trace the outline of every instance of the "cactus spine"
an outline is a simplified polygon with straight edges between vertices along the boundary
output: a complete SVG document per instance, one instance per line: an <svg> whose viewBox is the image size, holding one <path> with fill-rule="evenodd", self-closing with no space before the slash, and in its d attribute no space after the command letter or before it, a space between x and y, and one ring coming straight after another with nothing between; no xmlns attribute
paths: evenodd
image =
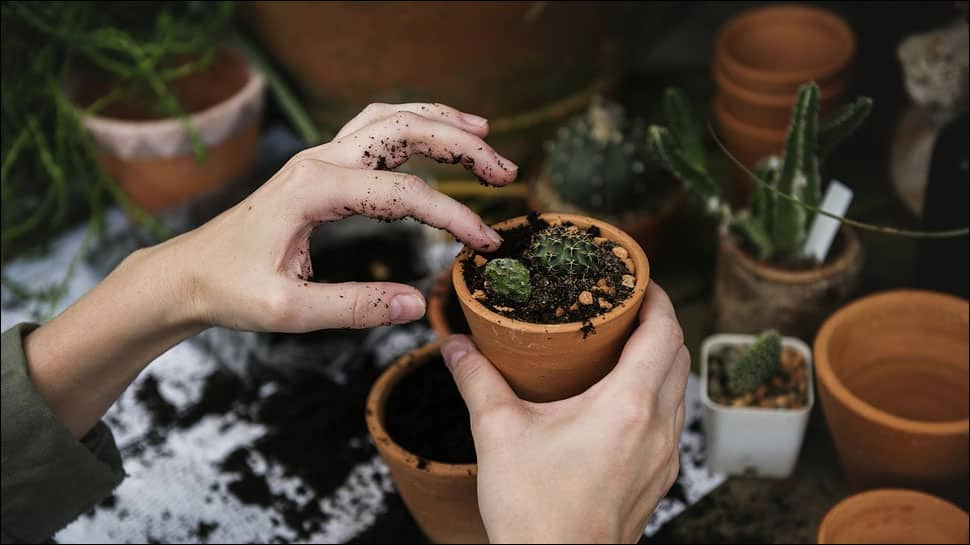
<svg viewBox="0 0 970 545"><path fill-rule="evenodd" d="M577 274L583 276L590 274L595 268L594 254L596 247L592 236L575 228L565 227L560 225L548 228L534 235L529 251L533 263L541 268L563 274Z"/></svg>
<svg viewBox="0 0 970 545"><path fill-rule="evenodd" d="M769 330L761 334L732 364L727 367L728 383L729 390L735 395L741 395L755 390L778 373L782 348L780 335L777 331Z"/></svg>
<svg viewBox="0 0 970 545"><path fill-rule="evenodd" d="M485 288L502 300L517 304L527 303L531 295L531 276L527 267L516 259L504 258L490 260L485 266Z"/></svg>

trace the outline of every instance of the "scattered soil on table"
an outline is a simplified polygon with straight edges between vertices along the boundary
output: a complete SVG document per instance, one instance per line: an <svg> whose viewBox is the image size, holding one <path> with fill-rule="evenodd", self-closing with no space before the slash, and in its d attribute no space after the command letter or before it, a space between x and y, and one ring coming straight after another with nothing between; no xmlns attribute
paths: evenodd
<svg viewBox="0 0 970 545"><path fill-rule="evenodd" d="M747 345L725 347L709 356L708 367L708 392L712 401L725 406L794 409L804 407L807 403L807 367L806 362L800 353L789 347L783 347L779 372L771 379L754 391L738 396L732 395L728 387L727 368L732 366Z"/></svg>
<svg viewBox="0 0 970 545"><path fill-rule="evenodd" d="M476 457L467 408L441 357L436 357L402 379L389 395L386 408L386 427L391 438L405 449L419 456L419 469L425 460L457 464L476 463Z"/></svg>
<svg viewBox="0 0 970 545"><path fill-rule="evenodd" d="M482 292L485 298L479 300L492 311L517 320L533 323L546 324L577 322L587 322L592 318L623 304L633 291L629 281L624 285L624 276L635 275L613 251L618 245L611 241L603 241L597 245L593 261L595 269L585 274L562 275L542 269L534 265L528 253L534 235L550 225L537 214L533 213L528 216L529 222L517 228L500 232L505 240L497 252L487 254L476 253L462 263L462 272L470 293ZM480 259L475 263L475 256L481 256L487 260L499 258L516 258L530 270L532 291L529 301L523 305L512 305L491 295L486 288L484 275L485 263ZM600 237L599 229L594 226L584 229L591 237Z"/></svg>

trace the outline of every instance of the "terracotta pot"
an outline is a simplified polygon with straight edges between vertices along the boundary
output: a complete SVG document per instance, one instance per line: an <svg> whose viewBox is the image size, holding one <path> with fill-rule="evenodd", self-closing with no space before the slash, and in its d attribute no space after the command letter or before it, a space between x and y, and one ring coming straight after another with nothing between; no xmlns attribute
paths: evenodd
<svg viewBox="0 0 970 545"><path fill-rule="evenodd" d="M731 19L719 32L716 38L714 64L722 70L724 75L742 88L755 93L793 93L799 85L814 80L824 89L831 81L844 78L855 52L855 37L847 23L839 17L824 9L795 5L775 5L749 10Z"/></svg>
<svg viewBox="0 0 970 545"><path fill-rule="evenodd" d="M967 300L927 291L899 290L869 296L844 307L826 321L815 340L815 352L819 390L825 416L850 484L857 488L897 486L947 494L967 476L969 431L968 386L968 328L970 321Z"/></svg>
<svg viewBox="0 0 970 545"><path fill-rule="evenodd" d="M265 90L263 77L250 68L238 54L223 50L209 68L172 83L172 91L190 113L189 122L199 133L207 149L206 159L200 164L192 154L189 133L178 119L150 119L142 104L130 100L113 103L96 115L85 115L82 121L96 142L98 163L122 188L134 203L150 213L156 213L208 192L220 185L247 172L255 159ZM110 89L102 81L81 74L71 92L79 104L87 104Z"/></svg>
<svg viewBox="0 0 970 545"><path fill-rule="evenodd" d="M405 504L425 534L435 543L487 543L487 537L477 504L477 464L450 464L422 459L399 445L386 429L386 405L390 394L403 378L439 355L440 342L435 341L407 354L390 365L376 381L369 394L366 407L366 422L372 439L388 468Z"/></svg>
<svg viewBox="0 0 970 545"><path fill-rule="evenodd" d="M464 317L452 283L452 272L450 268L443 271L437 276L428 296L427 303L427 316L431 327L438 339L443 339L455 333L466 334L470 332L467 322Z"/></svg>
<svg viewBox="0 0 970 545"><path fill-rule="evenodd" d="M653 213L632 212L618 215L606 214L594 214L564 201L552 188L547 177L541 175L528 184L527 204L531 210L587 215L617 226L622 231L629 234L641 246L649 250L652 256L656 256L662 253L671 227L674 223L686 200L687 192L683 186L678 184L675 191L668 194L658 210Z"/></svg>
<svg viewBox="0 0 970 545"><path fill-rule="evenodd" d="M853 495L835 505L825 516L820 525L817 540L819 544L843 543L848 544L877 543L968 543L970 533L967 513L956 506L939 498L915 491L898 489L880 489Z"/></svg>
<svg viewBox="0 0 970 545"><path fill-rule="evenodd" d="M789 125L797 93L797 88L787 92L771 93L763 93L753 92L738 85L724 75L722 68L717 67L713 70L716 89L716 96L726 113L739 122L753 127L777 131L786 131ZM843 101L847 83L846 79L840 78L831 81L821 89L821 116L824 117Z"/></svg>
<svg viewBox="0 0 970 545"><path fill-rule="evenodd" d="M636 282L632 295L607 313L590 319L594 331L584 335L584 324L579 322L560 324L536 324L511 319L494 312L472 298L462 273L463 261L471 258L473 252L466 247L459 255L452 270L452 281L478 348L498 369L520 397L537 403L563 399L581 393L604 377L615 365L633 327L649 281L649 264L643 249L628 235L617 228L602 221L583 216L557 213L543 213L540 217L551 224L569 222L581 228L596 226L603 235L628 251L635 267ZM499 232L527 224L527 218L522 216L493 225Z"/></svg>
<svg viewBox="0 0 970 545"><path fill-rule="evenodd" d="M784 334L812 340L819 325L846 300L851 296L856 286L863 262L862 247L853 231L843 226L833 248L836 254L821 266L807 270L794 270L782 269L757 260L741 248L735 236L723 231L719 235L714 292L715 331L733 333L757 333L772 327Z"/></svg>
<svg viewBox="0 0 970 545"><path fill-rule="evenodd" d="M312 114L324 125L337 128L371 102L439 101L491 119L490 143L503 154L522 166L541 149L542 136L534 134L526 140L520 134L541 125L551 126L584 109L593 93L607 90L619 68L622 30L634 6L627 2L534 3L530 2L423 2L419 4L392 2L246 2L241 13L260 41L299 83L313 101Z"/></svg>

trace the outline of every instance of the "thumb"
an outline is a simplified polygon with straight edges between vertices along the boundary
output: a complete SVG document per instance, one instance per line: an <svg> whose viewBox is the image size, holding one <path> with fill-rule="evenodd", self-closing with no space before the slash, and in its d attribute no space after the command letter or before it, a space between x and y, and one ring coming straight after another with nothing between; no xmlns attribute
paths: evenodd
<svg viewBox="0 0 970 545"><path fill-rule="evenodd" d="M441 353L472 416L483 413L487 408L503 404L518 403L519 399L496 368L481 354L468 336L462 335L452 335L441 344Z"/></svg>

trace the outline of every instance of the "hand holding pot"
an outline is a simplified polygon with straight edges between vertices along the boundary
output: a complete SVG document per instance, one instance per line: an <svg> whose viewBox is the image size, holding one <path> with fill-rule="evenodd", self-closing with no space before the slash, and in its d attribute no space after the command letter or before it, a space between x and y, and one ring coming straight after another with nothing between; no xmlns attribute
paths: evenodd
<svg viewBox="0 0 970 545"><path fill-rule="evenodd" d="M670 301L663 290L651 281L640 314L640 324L627 343L616 367L602 380L581 394L561 401L539 404L518 399L498 372L466 336L454 335L442 345L442 353L469 408L479 467L478 496L483 520L491 542L636 542L658 501L674 483L679 471L679 440L684 420L684 397L691 360L683 341L683 334Z"/></svg>

